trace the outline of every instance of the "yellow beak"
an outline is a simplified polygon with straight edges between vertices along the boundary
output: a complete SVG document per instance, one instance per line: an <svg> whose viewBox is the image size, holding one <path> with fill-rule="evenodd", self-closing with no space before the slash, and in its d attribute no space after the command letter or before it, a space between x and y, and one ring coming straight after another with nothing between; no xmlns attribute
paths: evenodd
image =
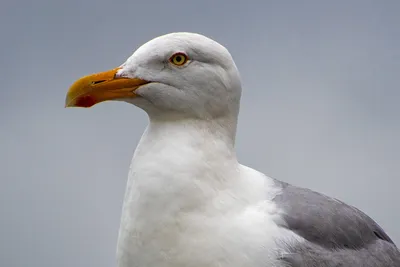
<svg viewBox="0 0 400 267"><path fill-rule="evenodd" d="M79 79L71 86L67 94L65 105L67 107L83 107L88 108L98 103L109 100L128 98L137 97L137 95L133 92L142 85L149 83L150 82L137 78L127 78L117 77L116 75L119 68L86 76Z"/></svg>

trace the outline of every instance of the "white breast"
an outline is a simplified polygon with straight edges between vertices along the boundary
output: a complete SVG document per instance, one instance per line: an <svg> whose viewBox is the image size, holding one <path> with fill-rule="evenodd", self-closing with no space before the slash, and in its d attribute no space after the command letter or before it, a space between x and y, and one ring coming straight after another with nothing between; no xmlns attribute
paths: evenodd
<svg viewBox="0 0 400 267"><path fill-rule="evenodd" d="M228 267L250 266L254 267L279 266L276 259L281 252L277 248L276 240L283 236L293 238L274 222L280 219L276 208L271 200L277 192L272 181L259 172L238 164L235 158L228 153L223 152L224 146L218 143L195 145L191 140L189 145L184 137L175 136L173 144L166 146L164 142L172 143L166 136L163 141L149 141L154 139L148 131L142 139L132 162L123 208L117 254L119 267L205 267L209 266Z"/></svg>

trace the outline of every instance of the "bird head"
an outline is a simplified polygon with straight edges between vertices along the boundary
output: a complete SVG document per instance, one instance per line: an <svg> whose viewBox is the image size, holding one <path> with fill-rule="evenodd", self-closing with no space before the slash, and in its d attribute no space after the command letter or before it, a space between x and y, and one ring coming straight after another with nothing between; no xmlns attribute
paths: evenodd
<svg viewBox="0 0 400 267"><path fill-rule="evenodd" d="M123 101L134 104L153 116L161 116L176 115L207 119L228 115L237 115L239 108L241 86L239 74L231 55L225 47L214 41L202 35L191 33L172 33L155 38L140 47L120 66L107 71L86 76L79 79L71 86L67 94L66 101L66 107L90 107L98 103L111 100Z"/></svg>

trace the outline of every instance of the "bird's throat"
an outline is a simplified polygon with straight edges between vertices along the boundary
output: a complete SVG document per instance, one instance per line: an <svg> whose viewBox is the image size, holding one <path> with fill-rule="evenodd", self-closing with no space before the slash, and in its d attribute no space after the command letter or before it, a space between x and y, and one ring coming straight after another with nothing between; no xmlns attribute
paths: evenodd
<svg viewBox="0 0 400 267"><path fill-rule="evenodd" d="M232 139L224 133L224 129L217 129L222 124L211 124L187 121L177 122L151 122L144 134L135 152L131 165L124 203L124 212L137 217L149 216L154 213L158 221L163 215L168 216L175 212L195 210L209 204L215 196L216 192L223 190L229 190L229 187L234 186L234 181L238 166Z"/></svg>

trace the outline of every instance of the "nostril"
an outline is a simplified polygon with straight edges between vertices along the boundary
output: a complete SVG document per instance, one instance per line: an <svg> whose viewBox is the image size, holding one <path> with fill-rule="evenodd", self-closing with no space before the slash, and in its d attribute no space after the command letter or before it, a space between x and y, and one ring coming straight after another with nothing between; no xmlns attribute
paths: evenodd
<svg viewBox="0 0 400 267"><path fill-rule="evenodd" d="M98 81L94 81L93 80L92 85L94 85L107 81L105 80L99 80Z"/></svg>

